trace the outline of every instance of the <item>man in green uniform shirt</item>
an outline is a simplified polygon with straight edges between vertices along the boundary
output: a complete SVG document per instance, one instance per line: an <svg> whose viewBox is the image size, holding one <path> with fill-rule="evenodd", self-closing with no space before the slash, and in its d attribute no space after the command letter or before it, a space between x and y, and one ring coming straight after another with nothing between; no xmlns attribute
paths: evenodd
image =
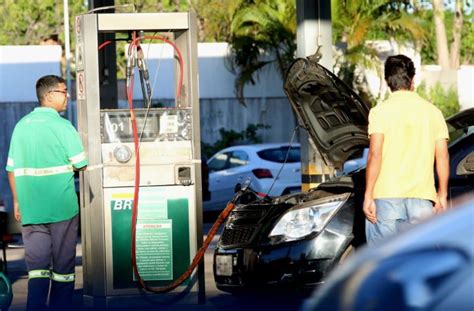
<svg viewBox="0 0 474 311"><path fill-rule="evenodd" d="M36 84L36 91L40 106L20 120L16 125L12 136L6 168L13 196L15 218L22 223L22 233L25 250L25 259L29 276L27 306L27 310L41 310L47 308L46 304L49 292L50 308L60 310L71 304L74 287L75 273L74 275L78 222L78 204L74 184L74 170L86 169L87 161L78 133L69 121L61 117L58 113L66 110L68 101L68 91L63 78L57 76L49 75L39 79Z"/></svg>

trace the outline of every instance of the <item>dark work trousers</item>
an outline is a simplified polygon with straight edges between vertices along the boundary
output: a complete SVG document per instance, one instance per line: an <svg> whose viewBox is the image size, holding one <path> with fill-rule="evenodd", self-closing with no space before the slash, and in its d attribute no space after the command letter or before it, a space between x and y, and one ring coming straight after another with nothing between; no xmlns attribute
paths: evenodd
<svg viewBox="0 0 474 311"><path fill-rule="evenodd" d="M70 309L74 290L74 278L78 223L78 215L68 220L54 223L21 226L25 252L25 259L27 268L29 273L27 306L27 310L43 310L47 309L47 299L51 280L51 289L49 303L51 309L56 310L63 310Z"/></svg>

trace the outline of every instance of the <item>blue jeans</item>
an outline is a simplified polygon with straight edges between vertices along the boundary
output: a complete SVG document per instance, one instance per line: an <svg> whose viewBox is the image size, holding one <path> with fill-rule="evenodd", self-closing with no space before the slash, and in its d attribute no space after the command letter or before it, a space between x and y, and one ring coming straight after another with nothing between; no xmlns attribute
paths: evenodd
<svg viewBox="0 0 474 311"><path fill-rule="evenodd" d="M407 225L417 223L433 214L433 204L430 200L411 198L395 198L393 199L375 199L377 221L374 225L366 219L366 236L368 245L371 246L388 236L390 236L402 231Z"/></svg>

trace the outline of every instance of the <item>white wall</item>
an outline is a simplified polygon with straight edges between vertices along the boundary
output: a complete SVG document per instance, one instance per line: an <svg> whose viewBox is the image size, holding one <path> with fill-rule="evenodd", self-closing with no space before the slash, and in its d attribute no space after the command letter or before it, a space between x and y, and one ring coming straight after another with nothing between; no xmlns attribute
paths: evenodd
<svg viewBox="0 0 474 311"><path fill-rule="evenodd" d="M457 82L458 97L460 102L461 110L464 110L470 108L474 108L474 65L462 65L458 71Z"/></svg>
<svg viewBox="0 0 474 311"><path fill-rule="evenodd" d="M36 82L41 76L49 74L61 75L60 65L62 50L60 45L45 45L41 46L0 46L0 102L37 102L35 88Z"/></svg>
<svg viewBox="0 0 474 311"><path fill-rule="evenodd" d="M199 98L234 98L234 83L235 77L227 68L225 63L228 52L228 43L198 43ZM178 63L173 58L173 49L170 45L164 44L142 44L150 75L150 82L153 88L153 98L163 98L165 99L174 98L175 90L174 66ZM256 85L245 86L244 97L286 97L283 91L283 83L277 71L273 68L267 68L260 75ZM142 99L142 94L139 84L135 82L134 96L135 99ZM135 72L135 81L138 79L138 69Z"/></svg>

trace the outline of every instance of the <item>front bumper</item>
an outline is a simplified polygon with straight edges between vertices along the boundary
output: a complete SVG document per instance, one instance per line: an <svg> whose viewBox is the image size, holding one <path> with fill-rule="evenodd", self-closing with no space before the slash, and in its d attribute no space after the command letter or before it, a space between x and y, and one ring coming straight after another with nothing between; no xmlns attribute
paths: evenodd
<svg viewBox="0 0 474 311"><path fill-rule="evenodd" d="M333 266L338 263L342 254L352 240L352 236L342 236L329 231L325 231L310 239L285 243L278 245L270 245L240 248L223 248L219 246L215 249L213 270L217 288L224 291L235 292L253 288L267 288L278 287L298 289L313 288L322 283Z"/></svg>

